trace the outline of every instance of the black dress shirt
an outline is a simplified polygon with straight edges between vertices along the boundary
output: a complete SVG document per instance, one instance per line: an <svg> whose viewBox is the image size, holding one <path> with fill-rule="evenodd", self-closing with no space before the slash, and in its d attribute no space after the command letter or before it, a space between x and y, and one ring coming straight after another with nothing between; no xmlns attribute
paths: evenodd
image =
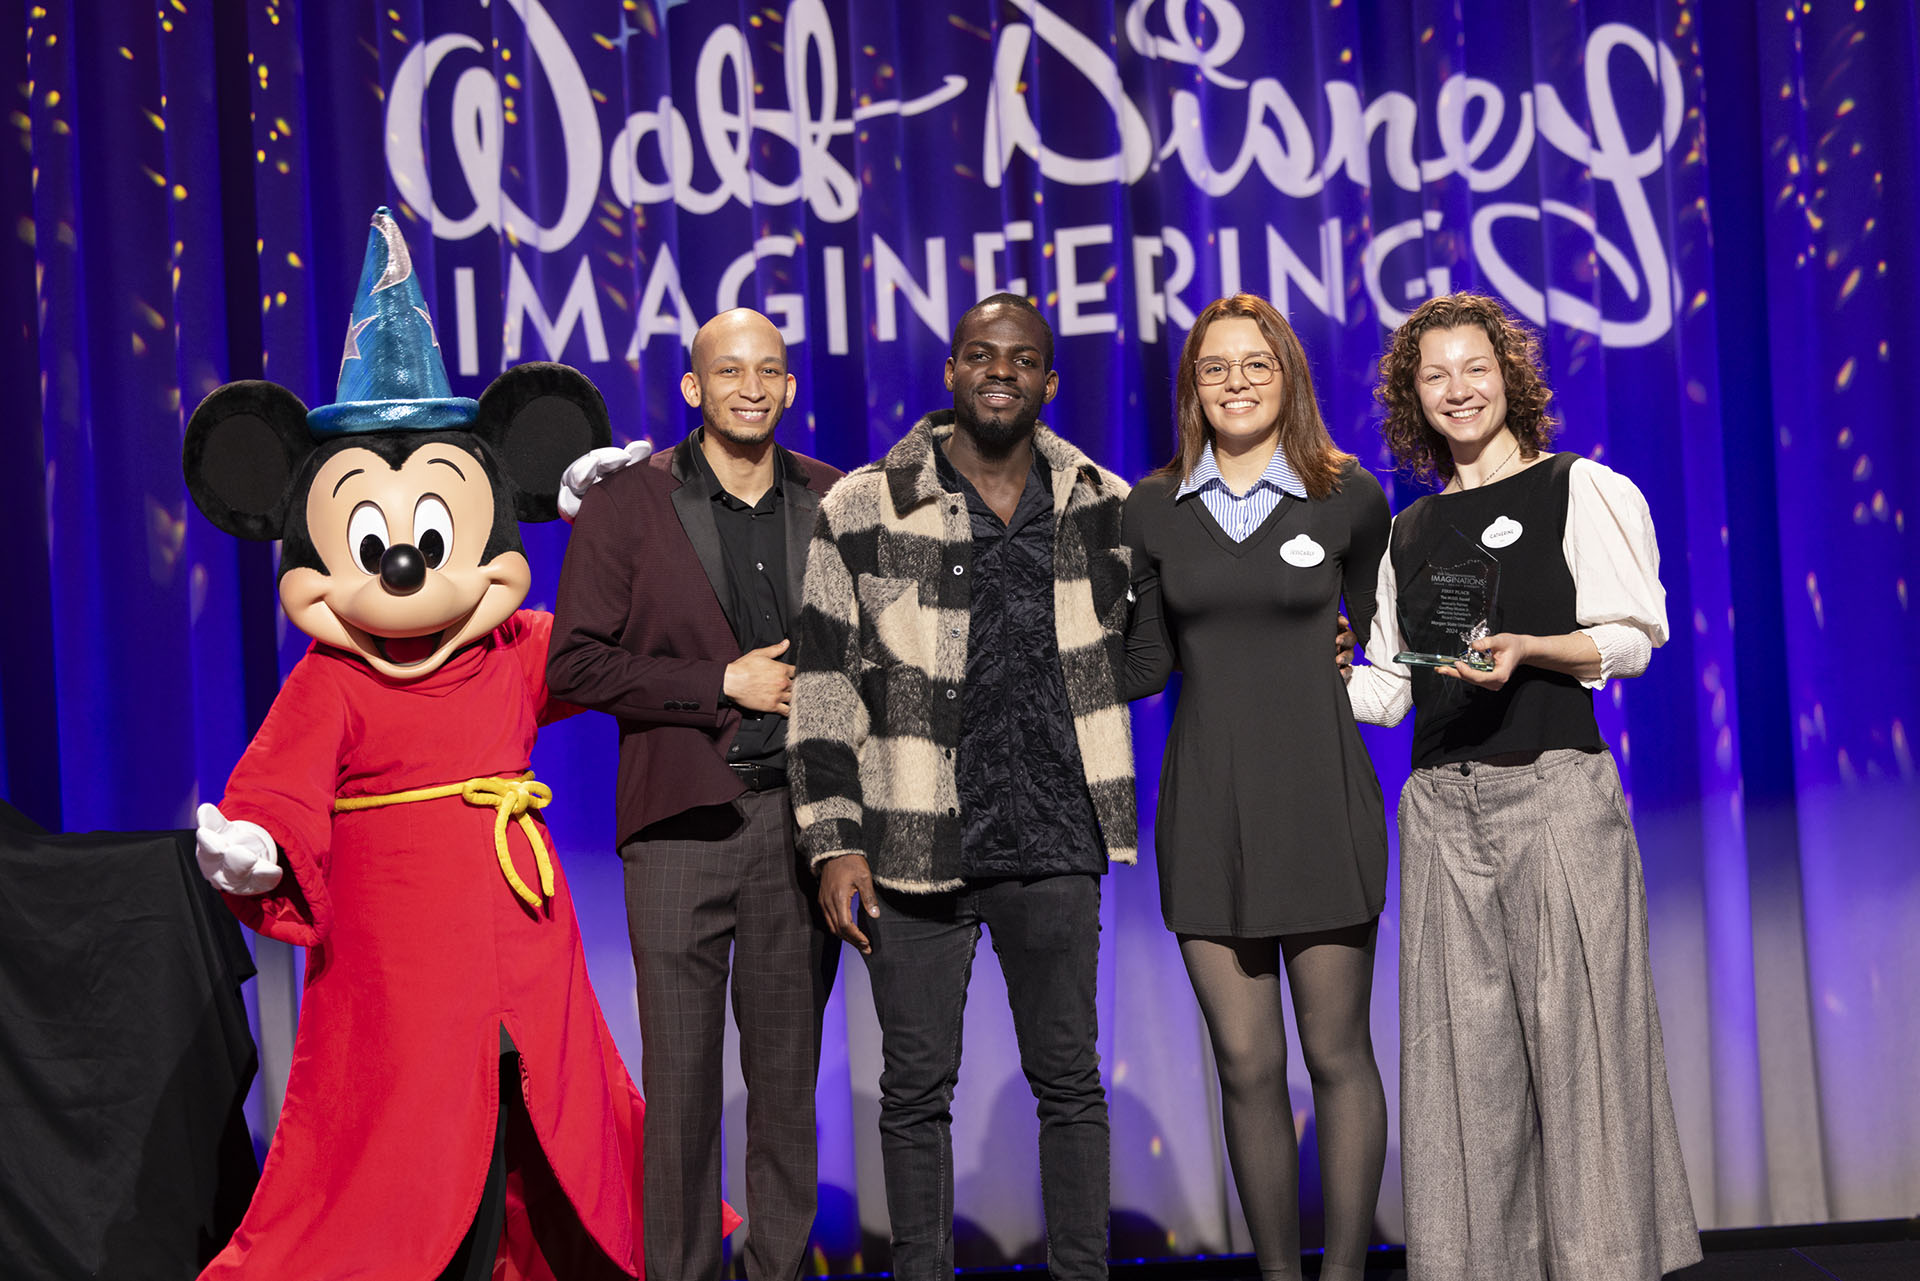
<svg viewBox="0 0 1920 1281"><path fill-rule="evenodd" d="M787 598L784 467L776 451L772 486L751 506L726 490L712 470L697 438L690 452L697 473L710 498L729 589L720 603L743 652L775 644L788 637L789 602ZM781 768L786 766L785 738L786 716L741 708L742 722L727 755L729 763L752 763Z"/></svg>
<svg viewBox="0 0 1920 1281"><path fill-rule="evenodd" d="M1096 814L1086 784L1054 628L1054 527L1051 473L1037 452L1011 523L1004 522L940 449L936 463L943 487L966 498L973 537L968 651L955 775L963 826L963 875L978 879L1045 876L1066 873L1104 874L1107 863Z"/></svg>

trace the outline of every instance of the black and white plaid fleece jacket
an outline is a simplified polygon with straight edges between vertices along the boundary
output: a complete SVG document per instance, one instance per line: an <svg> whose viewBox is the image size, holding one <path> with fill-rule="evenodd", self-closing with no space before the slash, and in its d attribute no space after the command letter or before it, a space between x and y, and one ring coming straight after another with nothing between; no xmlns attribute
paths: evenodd
<svg viewBox="0 0 1920 1281"><path fill-rule="evenodd" d="M803 605L795 631L796 674L787 739L791 790L800 836L813 866L849 852L865 855L876 883L899 892L933 892L962 886L962 828L954 769L968 656L973 537L966 504L941 488L933 443L952 434L952 412L942 411L924 418L879 461L850 472L821 501L807 562ZM1129 552L1121 540L1121 507L1129 486L1043 426L1032 443L1054 474L1055 630L1079 751L1109 860L1134 863L1137 839L1130 715L1117 693L1128 613Z"/></svg>

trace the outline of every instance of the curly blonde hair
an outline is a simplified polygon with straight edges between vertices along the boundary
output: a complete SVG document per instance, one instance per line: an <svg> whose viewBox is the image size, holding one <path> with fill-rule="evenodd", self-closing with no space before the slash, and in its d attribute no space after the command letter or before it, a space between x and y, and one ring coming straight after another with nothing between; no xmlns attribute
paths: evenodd
<svg viewBox="0 0 1920 1281"><path fill-rule="evenodd" d="M1428 422L1417 388L1421 339L1429 332L1477 325L1488 337L1500 366L1507 403L1505 424L1515 436L1523 459L1532 459L1550 444L1559 422L1546 411L1553 394L1542 376L1539 342L1533 332L1509 314L1498 301L1483 295L1463 291L1426 300L1393 334L1382 357L1373 397L1388 411L1380 429L1397 468L1427 482L1444 486L1456 470L1447 439Z"/></svg>

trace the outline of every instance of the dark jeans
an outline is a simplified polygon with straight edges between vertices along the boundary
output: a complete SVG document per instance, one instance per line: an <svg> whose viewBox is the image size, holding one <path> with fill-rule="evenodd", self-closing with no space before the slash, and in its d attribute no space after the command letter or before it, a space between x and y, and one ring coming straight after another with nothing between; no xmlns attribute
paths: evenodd
<svg viewBox="0 0 1920 1281"><path fill-rule="evenodd" d="M1005 978L1023 1069L1038 1103L1040 1166L1050 1274L1057 1281L1105 1278L1109 1203L1109 1123L1096 1046L1100 881L1092 875L1062 875L1032 880L983 881L949 893L911 895L879 891L880 917L861 922L873 945L867 961L882 1037L881 1140L893 1242L893 1275L900 1281L946 1281L954 1270L951 1105L958 1074L967 988L981 925L986 925Z"/></svg>

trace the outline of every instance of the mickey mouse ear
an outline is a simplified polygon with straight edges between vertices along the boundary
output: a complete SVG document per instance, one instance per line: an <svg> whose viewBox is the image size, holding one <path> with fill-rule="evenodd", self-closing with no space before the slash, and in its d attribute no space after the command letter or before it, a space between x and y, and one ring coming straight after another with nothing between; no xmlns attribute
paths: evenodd
<svg viewBox="0 0 1920 1281"><path fill-rule="evenodd" d="M307 409L295 394L274 383L242 380L218 388L201 403L189 421L183 448L183 469L191 497L208 520L224 532L249 540L268 541L282 537L293 478L315 444L307 428Z"/></svg>
<svg viewBox="0 0 1920 1281"><path fill-rule="evenodd" d="M558 517L557 495L566 465L591 450L611 444L610 419L600 392L586 376L569 366L547 362L530 362L504 372L484 391L473 431L490 445L516 488L516 513L523 522L551 521Z"/></svg>

